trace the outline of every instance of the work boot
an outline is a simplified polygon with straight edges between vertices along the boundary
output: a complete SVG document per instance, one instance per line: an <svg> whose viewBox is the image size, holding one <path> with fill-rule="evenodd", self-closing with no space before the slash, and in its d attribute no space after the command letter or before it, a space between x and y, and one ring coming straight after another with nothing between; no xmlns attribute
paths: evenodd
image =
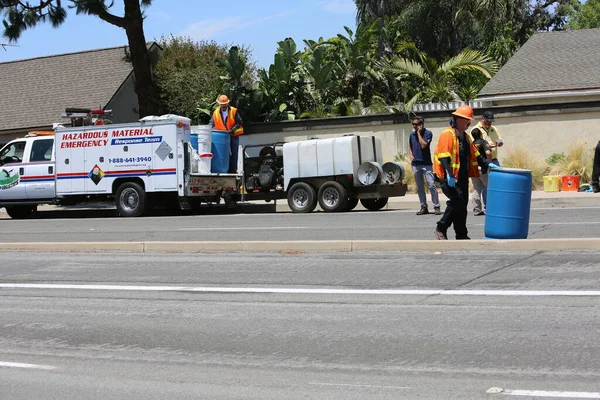
<svg viewBox="0 0 600 400"><path fill-rule="evenodd" d="M599 193L600 191L600 185L598 184L591 184L593 193Z"/></svg>
<svg viewBox="0 0 600 400"><path fill-rule="evenodd" d="M422 215L429 214L427 207L421 207L421 209L415 214L419 215Z"/></svg>
<svg viewBox="0 0 600 400"><path fill-rule="evenodd" d="M437 228L436 228L434 233L435 235L436 240L448 240L447 235L446 233L441 231Z"/></svg>
<svg viewBox="0 0 600 400"><path fill-rule="evenodd" d="M442 215L442 213L440 207L435 207L434 209L435 215Z"/></svg>

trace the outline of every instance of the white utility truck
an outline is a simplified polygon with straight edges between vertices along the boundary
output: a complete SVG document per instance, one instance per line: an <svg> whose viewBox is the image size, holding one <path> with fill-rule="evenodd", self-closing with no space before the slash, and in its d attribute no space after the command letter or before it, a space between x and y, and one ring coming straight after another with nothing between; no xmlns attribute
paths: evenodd
<svg viewBox="0 0 600 400"><path fill-rule="evenodd" d="M381 139L374 136L359 136L347 135L342 137L326 139L312 139L295 142L245 146L243 150L243 165L244 187L241 200L270 200L286 199L291 210L298 213L310 213L315 209L318 203L323 211L328 212L348 211L354 209L359 201L366 209L374 211L385 207L390 197L404 196L407 190L407 185L403 183L405 170L400 163L394 162L383 163Z"/></svg>
<svg viewBox="0 0 600 400"><path fill-rule="evenodd" d="M131 217L142 216L154 203L167 204L187 209L204 202L218 202L222 199L231 204L238 199L241 185L241 174L226 174L198 173L198 159L190 143L190 119L172 114L134 123L63 127L59 126L52 132L34 133L8 143L0 151L0 207L5 207L8 214L15 219L27 218L41 204L73 205L82 202L114 199L120 216Z"/></svg>

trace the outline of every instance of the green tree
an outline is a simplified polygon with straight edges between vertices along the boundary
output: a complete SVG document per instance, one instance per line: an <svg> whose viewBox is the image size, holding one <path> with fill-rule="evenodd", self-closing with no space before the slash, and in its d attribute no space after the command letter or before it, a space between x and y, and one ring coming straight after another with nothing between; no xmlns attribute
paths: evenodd
<svg viewBox="0 0 600 400"><path fill-rule="evenodd" d="M173 113L191 118L194 124L207 123L210 117L198 110L199 103L208 106L216 99L222 87L221 77L225 71L219 65L216 60L227 56L229 46L211 41L205 41L195 42L190 38L170 36L169 38L163 37L159 40L162 51L159 59L154 68L154 74L158 90L159 114Z"/></svg>
<svg viewBox="0 0 600 400"><path fill-rule="evenodd" d="M273 61L268 70L263 69L259 71L259 86L263 95L265 118L267 120L281 120L294 119L296 115L300 115L302 109L306 106L308 99L306 89L307 84L306 79L306 74L302 69L302 52L298 51L295 41L291 38L286 38L285 40L278 42L278 48Z"/></svg>
<svg viewBox="0 0 600 400"><path fill-rule="evenodd" d="M248 55L238 46L232 46L229 51L226 57L216 59L225 73L220 77L223 83L221 92L227 94L231 101L231 105L239 108L242 117L246 122L250 122L258 120L261 113L262 93L260 92L258 84L254 84L254 76L249 69L250 64ZM215 108L216 104L212 104L211 110Z"/></svg>
<svg viewBox="0 0 600 400"><path fill-rule="evenodd" d="M418 102L429 101L443 103L460 99L456 92L469 93L457 77L460 72L469 71L476 71L489 79L497 71L497 64L490 57L475 50L466 50L440 64L432 57L421 51L411 42L405 45L415 56L411 58L396 57L381 66L401 79L411 77L416 78L419 83L413 96L404 103L404 111L409 113Z"/></svg>
<svg viewBox="0 0 600 400"><path fill-rule="evenodd" d="M570 19L566 26L567 29L585 29L600 28L600 0L587 0L585 4L575 8L570 15Z"/></svg>
<svg viewBox="0 0 600 400"><path fill-rule="evenodd" d="M128 39L130 58L132 63L135 80L135 91L137 95L139 104L139 113L141 117L156 113L157 107L156 88L151 70L151 59L147 46L143 26L144 18L142 9L151 5L152 0L123 0L124 6L124 12L123 17L109 13L110 8L114 5L114 1L108 2L104 0L68 0L77 13L97 16L102 20L125 30ZM4 34L11 42L17 41L23 31L34 27L39 23L50 22L54 27L58 27L66 20L67 12L60 0L42 0L37 4L28 1L8 0L0 0L0 8L3 14Z"/></svg>

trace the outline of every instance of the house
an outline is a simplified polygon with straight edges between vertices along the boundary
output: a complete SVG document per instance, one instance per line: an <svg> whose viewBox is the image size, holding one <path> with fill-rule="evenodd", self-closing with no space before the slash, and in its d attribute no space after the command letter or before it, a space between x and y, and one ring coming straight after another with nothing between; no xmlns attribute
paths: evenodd
<svg viewBox="0 0 600 400"><path fill-rule="evenodd" d="M129 122L138 120L138 103L134 88L133 71L131 63L126 60L126 46L114 47L0 63L0 85L2 92L0 99L0 145L31 131L38 130L51 130L53 123L69 123L69 119L61 119L61 114L69 107L97 109L111 109L113 113L111 120L115 123ZM158 48L158 44L153 42L148 44L151 51Z"/></svg>
<svg viewBox="0 0 600 400"><path fill-rule="evenodd" d="M600 100L600 29L584 29L586 30L558 31L536 33L523 45L484 87L478 95L478 100L486 103L491 106L519 106L531 104L578 103Z"/></svg>

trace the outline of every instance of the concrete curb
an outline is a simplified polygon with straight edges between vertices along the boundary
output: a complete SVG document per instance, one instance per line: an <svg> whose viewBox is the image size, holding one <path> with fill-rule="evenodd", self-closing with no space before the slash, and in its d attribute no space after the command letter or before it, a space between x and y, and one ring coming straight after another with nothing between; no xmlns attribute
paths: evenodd
<svg viewBox="0 0 600 400"><path fill-rule="evenodd" d="M102 252L151 253L195 253L278 252L289 253L384 251L496 251L506 252L525 251L562 251L597 250L600 246L600 238L584 238L580 239L547 239L501 240L442 241L430 240L344 240L322 241L277 241L273 242L259 241L171 242L128 242L124 243L114 242L62 242L22 243L0 243L0 251L29 252L33 251L52 252Z"/></svg>

